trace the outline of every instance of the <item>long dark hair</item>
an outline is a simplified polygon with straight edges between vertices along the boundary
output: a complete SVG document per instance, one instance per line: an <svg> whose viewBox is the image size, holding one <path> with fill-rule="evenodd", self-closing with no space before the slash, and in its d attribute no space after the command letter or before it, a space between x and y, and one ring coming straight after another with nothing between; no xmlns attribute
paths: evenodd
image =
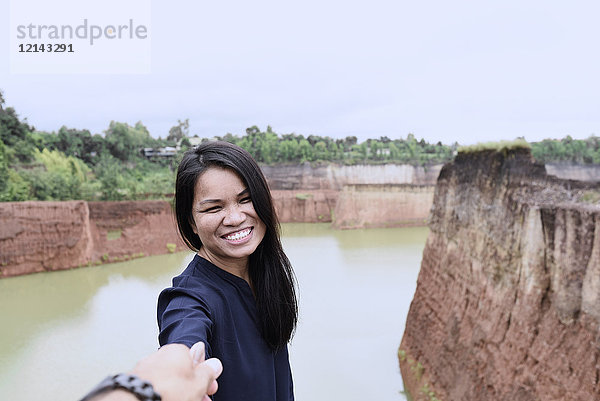
<svg viewBox="0 0 600 401"><path fill-rule="evenodd" d="M179 231L184 241L190 249L197 252L202 246L199 236L193 230L191 222L195 187L198 178L207 168L218 167L231 169L240 176L248 188L254 209L266 228L265 236L255 251L249 258L249 274L255 293L260 330L267 344L274 350L284 347L292 336L296 326L298 317L298 308L295 287L295 276L290 262L283 250L280 239L280 227L267 182L260 168L248 152L238 146L222 141L204 142L196 148L185 153L177 171L175 201L175 212Z"/></svg>

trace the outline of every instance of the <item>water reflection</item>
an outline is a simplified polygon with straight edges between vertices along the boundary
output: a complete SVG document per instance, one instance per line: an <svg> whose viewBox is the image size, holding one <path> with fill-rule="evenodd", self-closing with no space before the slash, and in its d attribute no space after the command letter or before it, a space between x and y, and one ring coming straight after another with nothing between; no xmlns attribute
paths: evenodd
<svg viewBox="0 0 600 401"><path fill-rule="evenodd" d="M301 313L299 328L290 348L297 400L361 399L399 400L402 387L397 365L396 354L408 308L413 293L427 230L422 228L373 230L333 231L325 224L288 224L283 227L284 245L298 276ZM123 263L26 276L0 280L0 399L23 400L48 399L75 399L109 373L129 369L137 359L158 347L155 310L157 294L186 266L192 254L180 253L139 259ZM374 391L365 395L363 385L369 381L373 383Z"/></svg>

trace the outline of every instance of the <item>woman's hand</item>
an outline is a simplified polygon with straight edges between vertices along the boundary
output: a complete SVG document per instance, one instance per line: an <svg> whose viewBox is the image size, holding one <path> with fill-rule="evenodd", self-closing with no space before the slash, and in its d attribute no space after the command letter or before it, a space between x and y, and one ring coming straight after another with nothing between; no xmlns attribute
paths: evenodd
<svg viewBox="0 0 600 401"><path fill-rule="evenodd" d="M205 361L205 345L200 341L190 349L181 344L169 344L162 347L155 353L140 361L131 372L144 380L149 381L160 395L163 401L210 401L209 395L215 394L218 387L216 379L221 373L223 368L221 363L216 357Z"/></svg>

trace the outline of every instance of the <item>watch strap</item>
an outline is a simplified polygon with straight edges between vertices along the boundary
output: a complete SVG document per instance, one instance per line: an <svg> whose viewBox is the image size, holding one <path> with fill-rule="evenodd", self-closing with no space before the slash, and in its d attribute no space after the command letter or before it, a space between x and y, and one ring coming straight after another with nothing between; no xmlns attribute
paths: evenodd
<svg viewBox="0 0 600 401"><path fill-rule="evenodd" d="M150 382L145 381L134 375L130 374L120 373L121 374L112 375L107 377L103 380L83 398L79 401L87 401L100 394L106 391L120 389L126 390L136 396L140 401L161 401L161 396L155 392Z"/></svg>

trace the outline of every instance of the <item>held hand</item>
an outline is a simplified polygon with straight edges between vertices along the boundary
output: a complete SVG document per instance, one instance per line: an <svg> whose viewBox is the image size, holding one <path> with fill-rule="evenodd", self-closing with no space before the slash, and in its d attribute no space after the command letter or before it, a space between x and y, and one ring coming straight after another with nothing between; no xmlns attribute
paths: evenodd
<svg viewBox="0 0 600 401"><path fill-rule="evenodd" d="M196 342L190 350L190 356L192 357L194 369L204 363L208 363L213 360L218 361L218 359L214 358L208 360L210 361L205 362L205 344L202 342ZM215 394L218 388L218 384L215 378L209 386L207 394L203 397L202 401L210 401L209 395ZM222 367L221 365L219 370L218 368L218 376L222 371Z"/></svg>
<svg viewBox="0 0 600 401"><path fill-rule="evenodd" d="M161 396L163 401L204 401L209 400L208 395L214 394L217 390L217 378L222 372L222 364L216 357L205 361L204 343L197 343L190 349L181 344L171 344L163 346L155 353L140 361L131 372L139 377L152 383L153 387Z"/></svg>

